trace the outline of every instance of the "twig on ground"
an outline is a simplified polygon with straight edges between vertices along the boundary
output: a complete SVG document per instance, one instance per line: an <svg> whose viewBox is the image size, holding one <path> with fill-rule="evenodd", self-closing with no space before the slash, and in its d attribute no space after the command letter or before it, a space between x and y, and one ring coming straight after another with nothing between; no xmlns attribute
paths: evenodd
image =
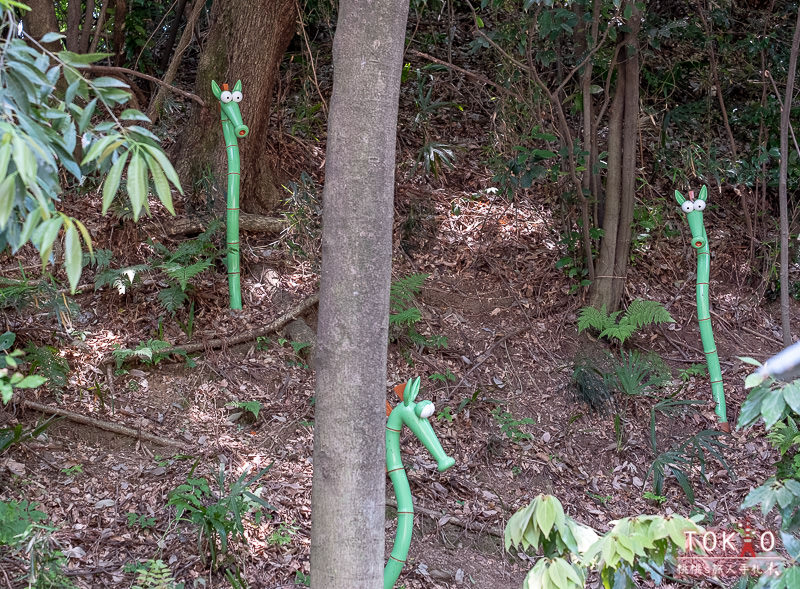
<svg viewBox="0 0 800 589"><path fill-rule="evenodd" d="M447 524L453 524L470 531L487 533L500 538L504 538L504 531L495 527L462 520L454 516L448 515ZM446 515L414 504L414 511L440 521L444 515ZM397 501L388 500L385 504L397 509Z"/></svg>

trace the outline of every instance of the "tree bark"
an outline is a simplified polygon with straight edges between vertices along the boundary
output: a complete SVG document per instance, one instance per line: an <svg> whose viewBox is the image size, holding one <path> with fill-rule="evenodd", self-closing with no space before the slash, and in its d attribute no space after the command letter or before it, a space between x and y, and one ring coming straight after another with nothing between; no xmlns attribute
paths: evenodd
<svg viewBox="0 0 800 589"><path fill-rule="evenodd" d="M122 66L125 56L125 23L127 11L127 5L126 0L115 0L114 17L113 42L114 65L118 67Z"/></svg>
<svg viewBox="0 0 800 589"><path fill-rule="evenodd" d="M26 0L26 3L32 10L23 16L24 28L30 36L38 41L48 32L59 32L59 27L56 16L54 4L51 0ZM59 40L42 45L54 54L63 49L62 42Z"/></svg>
<svg viewBox="0 0 800 589"><path fill-rule="evenodd" d="M246 3L229 0L216 0L212 8L211 29L199 62L195 92L208 104L207 108L194 108L191 120L178 140L173 156L185 186L191 186L211 169L213 176L221 185L220 193L225 194L226 160L218 103L211 93L211 80L232 85L241 78L244 98L240 106L244 122L250 129L249 135L239 142L243 193L242 208L250 213L270 214L282 197L272 167L265 157L265 146L269 138L269 122L274 84L277 78L279 64L295 31L296 11L294 0L256 0Z"/></svg>
<svg viewBox="0 0 800 589"><path fill-rule="evenodd" d="M592 285L590 300L592 305L600 309L604 304L608 312L618 309L624 289L631 238L637 169L636 164L639 109L639 49L640 13L635 3L631 3L633 9L628 24L629 28L621 42L617 84L609 122L608 159L603 230L595 280Z"/></svg>
<svg viewBox="0 0 800 589"><path fill-rule="evenodd" d="M316 357L317 376L312 507L311 581L313 589L375 589L383 586L385 491L385 408L389 299L391 272L393 200L397 114L408 4L407 0L386 0L372 3L361 0L341 0L333 48L334 82L329 118L324 195L321 286Z"/></svg>
<svg viewBox="0 0 800 589"><path fill-rule="evenodd" d="M791 110L798 56L800 49L800 8L798 13L790 55L784 102L781 114L780 127L779 201L780 217L780 299L783 345L788 347L792 343L791 330L791 315L789 297L789 228L787 186L788 160L789 155L788 144Z"/></svg>
<svg viewBox="0 0 800 589"><path fill-rule="evenodd" d="M93 14L94 14L95 2L94 0L86 0L86 5L82 28L78 45L78 53L87 53L90 43L92 35L94 19Z"/></svg>
<svg viewBox="0 0 800 589"><path fill-rule="evenodd" d="M80 29L81 13L81 0L69 0L67 7L67 11L66 46L69 51L75 52L79 52Z"/></svg>
<svg viewBox="0 0 800 589"><path fill-rule="evenodd" d="M172 49L177 38L177 33L180 27L187 0L179 0L176 8L176 12L170 27L168 37L159 61L159 66L161 70L166 70L170 62L170 57L172 53Z"/></svg>

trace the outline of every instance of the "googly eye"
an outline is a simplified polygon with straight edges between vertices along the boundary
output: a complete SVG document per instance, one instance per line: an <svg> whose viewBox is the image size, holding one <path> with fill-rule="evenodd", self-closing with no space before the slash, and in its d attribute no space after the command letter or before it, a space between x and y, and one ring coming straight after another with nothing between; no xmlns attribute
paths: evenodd
<svg viewBox="0 0 800 589"><path fill-rule="evenodd" d="M686 199L681 206L681 208L685 213L689 213L695 210L694 206L692 201L687 200Z"/></svg>
<svg viewBox="0 0 800 589"><path fill-rule="evenodd" d="M693 207L695 211L703 211L706 207L706 202L703 200L699 200L699 199L694 201L693 206Z"/></svg>
<svg viewBox="0 0 800 589"><path fill-rule="evenodd" d="M234 91L232 94L232 98L234 102L241 102L243 97L242 93L239 91Z"/></svg>
<svg viewBox="0 0 800 589"><path fill-rule="evenodd" d="M224 91L220 94L220 98L221 102L226 103L230 103L233 98L232 93L228 90Z"/></svg>
<svg viewBox="0 0 800 589"><path fill-rule="evenodd" d="M420 413L420 417L423 418L427 418L431 417L434 413L435 411L435 407L433 403L430 404L425 406L424 406Z"/></svg>

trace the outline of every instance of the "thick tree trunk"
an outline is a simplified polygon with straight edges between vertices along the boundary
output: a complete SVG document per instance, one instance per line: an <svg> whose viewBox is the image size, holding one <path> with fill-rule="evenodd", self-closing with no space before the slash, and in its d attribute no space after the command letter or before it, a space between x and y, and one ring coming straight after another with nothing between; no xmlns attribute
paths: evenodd
<svg viewBox="0 0 800 589"><path fill-rule="evenodd" d="M59 27L56 16L53 0L26 0L26 4L32 9L23 18L24 27L28 34L38 41L48 32L59 32ZM43 45L48 50L55 53L64 49L60 40Z"/></svg>
<svg viewBox="0 0 800 589"><path fill-rule="evenodd" d="M191 186L211 169L221 195L225 193L226 159L218 102L211 93L211 80L233 85L238 79L242 80L244 98L240 106L244 122L250 129L249 135L239 142L241 164L242 208L250 212L264 214L273 211L281 196L272 168L265 155L265 147L269 139L269 121L274 84L277 78L279 64L295 31L296 13L295 0L257 0L245 3L232 0L216 0L213 5L211 29L198 65L196 92L209 106L205 108L195 107L191 120L180 137L173 155L185 186Z"/></svg>
<svg viewBox="0 0 800 589"><path fill-rule="evenodd" d="M75 52L79 52L80 31L81 12L82 4L81 0L69 0L67 10L66 46L69 51Z"/></svg>
<svg viewBox="0 0 800 589"><path fill-rule="evenodd" d="M371 3L360 0L341 0L333 47L334 85L329 117L322 239L322 270L316 358L317 379L316 394L312 512L311 582L314 589L376 589L383 586L385 491L385 414L386 374L396 132L400 80L408 6L407 0L387 0Z"/></svg>

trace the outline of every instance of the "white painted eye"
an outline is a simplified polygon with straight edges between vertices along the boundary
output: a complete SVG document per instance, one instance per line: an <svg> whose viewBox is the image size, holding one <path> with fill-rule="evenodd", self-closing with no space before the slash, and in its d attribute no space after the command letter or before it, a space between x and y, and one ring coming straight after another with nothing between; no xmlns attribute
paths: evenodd
<svg viewBox="0 0 800 589"><path fill-rule="evenodd" d="M693 207L695 211L703 211L706 207L706 202L703 200L699 200L699 199L694 201L693 206Z"/></svg>
<svg viewBox="0 0 800 589"><path fill-rule="evenodd" d="M681 205L681 209L686 213L690 213L694 210L694 206L692 201L687 200Z"/></svg>
<svg viewBox="0 0 800 589"><path fill-rule="evenodd" d="M234 102L241 102L243 97L242 93L239 91L234 91L232 94L232 98Z"/></svg>
<svg viewBox="0 0 800 589"><path fill-rule="evenodd" d="M227 103L231 102L232 98L232 94L231 92L226 90L227 91L223 91L220 95L220 99L223 103Z"/></svg>
<svg viewBox="0 0 800 589"><path fill-rule="evenodd" d="M435 410L435 405L432 403L425 405L420 412L420 417L426 419L430 417L434 414Z"/></svg>

